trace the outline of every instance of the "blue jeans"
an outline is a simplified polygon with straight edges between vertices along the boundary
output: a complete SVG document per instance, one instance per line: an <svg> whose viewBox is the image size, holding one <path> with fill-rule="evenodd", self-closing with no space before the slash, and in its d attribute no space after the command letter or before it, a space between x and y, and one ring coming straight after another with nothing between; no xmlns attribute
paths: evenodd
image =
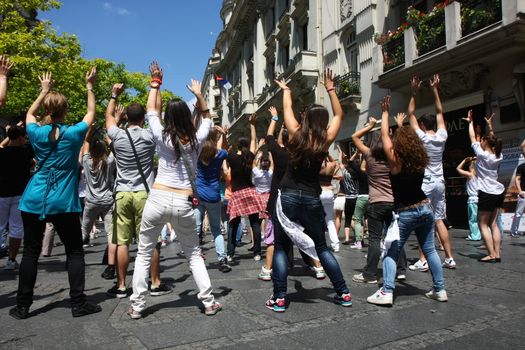
<svg viewBox="0 0 525 350"><path fill-rule="evenodd" d="M197 232L201 232L202 223L204 216L205 210L208 214L208 219L212 235L214 236L215 249L219 260L226 259L224 244L224 238L221 233L221 208L222 204L220 201L215 203L207 202L200 200L199 205L195 211L195 217L197 225Z"/></svg>
<svg viewBox="0 0 525 350"><path fill-rule="evenodd" d="M340 294L349 292L346 283L336 260L326 244L325 237L325 215L321 201L318 194L308 192L291 190L287 193L285 189L281 195L282 208L285 215L292 221L297 222L303 226L307 235L314 241L315 247L321 263L326 273L330 279L336 292ZM283 229L278 220L274 221L275 247L272 277L274 288L274 298L282 298L286 295L288 270L288 253L291 249L292 243Z"/></svg>
<svg viewBox="0 0 525 350"><path fill-rule="evenodd" d="M425 204L415 208L400 212L398 221L399 227L400 240L392 243L387 255L383 261L383 276L384 280L383 289L386 292L393 292L395 288L396 262L411 232L415 231L418 242L427 260L432 277L434 291L439 292L445 288L441 261L434 246L434 232L435 222L432 210L430 204Z"/></svg>

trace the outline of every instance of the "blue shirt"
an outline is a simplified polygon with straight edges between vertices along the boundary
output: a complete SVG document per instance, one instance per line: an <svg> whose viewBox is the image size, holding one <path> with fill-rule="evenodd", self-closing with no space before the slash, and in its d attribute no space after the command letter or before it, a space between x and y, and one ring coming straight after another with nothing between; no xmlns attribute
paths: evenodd
<svg viewBox="0 0 525 350"><path fill-rule="evenodd" d="M221 201L220 190L220 182L219 184L221 167L222 163L228 154L225 150L221 149L218 153L213 161L207 166L199 160L197 170L196 184L198 195L200 200L213 203Z"/></svg>
<svg viewBox="0 0 525 350"><path fill-rule="evenodd" d="M59 135L63 135L55 149L40 169L30 180L20 200L19 209L26 212L40 215L40 219L44 219L48 215L64 213L80 212L81 208L78 193L78 162L79 152L89 127L87 123L82 121L72 126L68 126L60 124L56 125L60 130ZM53 125L40 126L35 123L31 123L26 127L28 137L34 151L38 167L50 151L53 145L49 140L49 134L52 130Z"/></svg>

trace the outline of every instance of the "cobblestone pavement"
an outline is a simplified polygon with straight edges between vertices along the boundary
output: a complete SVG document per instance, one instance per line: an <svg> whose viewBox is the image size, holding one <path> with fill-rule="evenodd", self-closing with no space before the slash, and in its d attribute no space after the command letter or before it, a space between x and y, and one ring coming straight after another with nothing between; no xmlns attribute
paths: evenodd
<svg viewBox="0 0 525 350"><path fill-rule="evenodd" d="M230 273L219 273L212 242L205 245L207 264L217 299L223 304L223 311L210 318L203 314L196 296L196 289L185 259L180 255L176 243L162 249L162 277L165 282L174 286L174 292L165 296L147 298L148 307L142 320L131 320L126 314L128 299L110 299L105 292L114 284L99 277L104 268L100 263L104 247L102 238L95 239L95 247L86 249L86 293L90 300L100 304L103 309L101 313L80 318L71 318L68 300L68 287L63 246L55 247L52 258L41 258L34 302L29 319L18 321L8 316L8 309L15 304L17 272L0 271L0 349L192 349L346 349L377 348L390 350L420 348L437 349L524 348L525 334L521 330L525 320L525 237L505 239L501 264L483 264L476 261L482 254L477 248L480 242L465 242L466 231L452 230L454 253L459 268L444 271L449 303L440 303L424 298L424 292L431 288L431 274L408 271L407 281L397 284L395 304L392 309L366 304L366 298L378 288L374 285L358 285L350 279L352 275L359 272L365 261L365 251L352 251L345 245L336 255L353 295L354 305L350 309L333 304L333 293L329 280L318 281L296 256L288 281L290 307L284 314L277 314L265 308L263 304L272 291L272 284L255 279L263 262L254 262L245 245L237 250L239 258ZM408 257L412 262L418 257L413 237L406 248ZM130 286L132 273L128 273L128 282Z"/></svg>

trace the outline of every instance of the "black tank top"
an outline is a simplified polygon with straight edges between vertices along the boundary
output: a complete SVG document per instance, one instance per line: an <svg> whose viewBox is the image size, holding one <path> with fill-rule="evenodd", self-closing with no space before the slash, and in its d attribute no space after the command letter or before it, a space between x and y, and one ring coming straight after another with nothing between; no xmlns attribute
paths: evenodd
<svg viewBox="0 0 525 350"><path fill-rule="evenodd" d="M287 188L301 190L318 194L318 196L321 192L320 179L319 173L321 169L324 155L316 159L311 159L306 166L294 167L289 161L286 172L281 183L281 188Z"/></svg>
<svg viewBox="0 0 525 350"><path fill-rule="evenodd" d="M421 189L424 175L424 173L413 175L409 175L402 172L395 175L390 172L390 177L394 200L394 205L395 209L403 208L420 202L427 198L425 194Z"/></svg>

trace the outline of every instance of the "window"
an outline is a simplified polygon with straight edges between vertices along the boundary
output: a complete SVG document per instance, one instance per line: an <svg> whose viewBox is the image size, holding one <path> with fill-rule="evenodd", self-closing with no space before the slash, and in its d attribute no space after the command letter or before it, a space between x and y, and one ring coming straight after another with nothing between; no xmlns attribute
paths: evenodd
<svg viewBox="0 0 525 350"><path fill-rule="evenodd" d="M345 53L347 61L348 71L353 72L359 72L359 53L356 38L356 34L354 29L348 35L345 41Z"/></svg>
<svg viewBox="0 0 525 350"><path fill-rule="evenodd" d="M520 111L519 107L517 103L512 103L512 104L500 107L500 120L501 124L516 122L520 122Z"/></svg>
<svg viewBox="0 0 525 350"><path fill-rule="evenodd" d="M308 21L306 21L306 23L301 27L302 41L302 50L308 50Z"/></svg>
<svg viewBox="0 0 525 350"><path fill-rule="evenodd" d="M287 69L289 65L290 55L289 43L288 43L282 46L282 65L284 69Z"/></svg>
<svg viewBox="0 0 525 350"><path fill-rule="evenodd" d="M215 108L219 108L219 105L220 107L222 103L221 100L221 96L219 95L215 95L214 98L214 106Z"/></svg>

